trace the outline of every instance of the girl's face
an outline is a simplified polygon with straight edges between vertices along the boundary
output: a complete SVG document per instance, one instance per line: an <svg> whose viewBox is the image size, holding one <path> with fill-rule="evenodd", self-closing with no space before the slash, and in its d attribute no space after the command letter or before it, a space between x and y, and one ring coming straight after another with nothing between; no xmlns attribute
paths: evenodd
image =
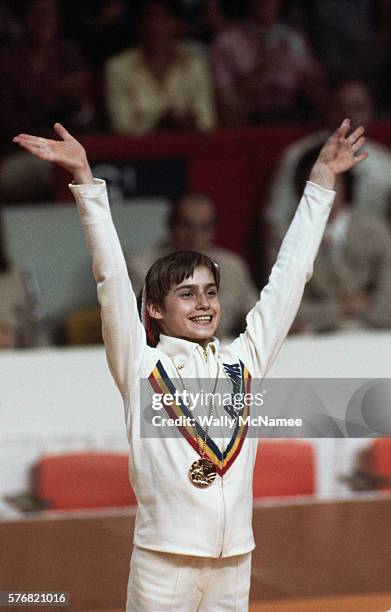
<svg viewBox="0 0 391 612"><path fill-rule="evenodd" d="M205 347L215 333L221 317L221 309L216 285L212 273L204 266L195 268L193 276L189 277L179 284L171 288L164 301L164 305L148 304L149 315L159 321L162 333L171 336L197 342Z"/></svg>

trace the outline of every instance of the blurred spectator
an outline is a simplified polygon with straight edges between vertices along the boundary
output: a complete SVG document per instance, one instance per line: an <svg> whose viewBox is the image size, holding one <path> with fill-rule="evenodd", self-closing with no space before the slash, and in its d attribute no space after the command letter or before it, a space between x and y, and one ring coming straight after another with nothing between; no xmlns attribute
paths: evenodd
<svg viewBox="0 0 391 612"><path fill-rule="evenodd" d="M391 201L391 155L385 147L367 138L364 149L370 152L365 164L355 166L352 171L354 175L354 189L352 201L355 210L384 219L389 218ZM308 151L321 146L328 136L329 131L325 129L316 132L300 140L288 147L283 154L271 185L269 202L265 214L272 231L288 225L292 218L297 204L297 197L294 184L294 178L297 167L301 159ZM346 80L338 83L330 88L328 115L327 120L330 131L346 117L351 119L353 127L360 125L368 126L374 119L374 103L369 86L362 81L354 80Z"/></svg>
<svg viewBox="0 0 391 612"><path fill-rule="evenodd" d="M307 285L300 308L292 329L297 332L326 332L340 329L364 327L373 328L391 328L391 242L389 233L379 220L371 218L359 212L352 207L353 184L353 174L338 175L336 186L336 196L326 229L314 267L313 277ZM318 148L308 152L300 161L295 172L296 200L300 196L311 168L319 152Z"/></svg>
<svg viewBox="0 0 391 612"><path fill-rule="evenodd" d="M346 78L349 74L358 78L368 78L376 74L378 70L378 59L375 46L375 23L378 0L317 0L305 2L305 8L309 35L314 48L328 75L334 78Z"/></svg>
<svg viewBox="0 0 391 612"><path fill-rule="evenodd" d="M0 47L2 47L9 43L16 38L19 32L18 24L10 8L10 4L8 0L0 0Z"/></svg>
<svg viewBox="0 0 391 612"><path fill-rule="evenodd" d="M192 129L205 130L213 127L215 123L213 92L208 66L203 56L184 43L176 42L175 36L178 28L176 19L168 4L160 0L148 0L143 6L139 22L139 30L140 42L137 48L127 50L107 62L106 69L106 104L112 127L116 132L138 134L160 129Z"/></svg>
<svg viewBox="0 0 391 612"><path fill-rule="evenodd" d="M228 25L224 11L223 3L219 0L183 0L178 2L179 15L183 24L182 32L185 36L196 39L204 43L210 43L219 32L223 30Z"/></svg>
<svg viewBox="0 0 391 612"><path fill-rule="evenodd" d="M321 86L322 72L319 66L314 61L303 37L280 20L281 0L251 0L251 18L244 21L224 31L216 37L212 51L215 80L217 88L221 120L226 125L234 125L272 121L282 121L303 119L303 103L313 104L313 100L318 98Z"/></svg>
<svg viewBox="0 0 391 612"><path fill-rule="evenodd" d="M59 37L60 16L58 0L29 0L28 2L18 3L22 31L19 41L4 50L0 57L2 75L1 86L1 126L3 138L7 133L10 137L23 130L40 131L51 128L53 120L62 120L74 129L86 129L91 125L93 118L93 107L89 94L89 75L87 67L79 50L74 44Z"/></svg>
<svg viewBox="0 0 391 612"><path fill-rule="evenodd" d="M244 330L246 315L256 302L258 298L258 293L252 281L246 264L242 258L233 252L215 246L214 239L217 222L217 215L215 205L206 195L190 193L182 197L173 205L169 218L169 237L167 241L136 255L128 257L128 267L131 280L136 293L141 292L146 274L152 264L159 258L173 251L182 250L195 250L206 254L216 261L220 265L221 275L221 281L219 296L222 305L223 315L218 331L220 337L231 337Z"/></svg>
<svg viewBox="0 0 391 612"><path fill-rule="evenodd" d="M108 58L135 43L135 39L133 11L133 4L124 0L78 0L67 0L62 7L65 34L76 40L82 49L90 66L96 69L100 69Z"/></svg>
<svg viewBox="0 0 391 612"><path fill-rule="evenodd" d="M30 0L14 4L20 20L21 32L20 39L0 52L0 69L2 77L0 83L0 127L3 146L15 135L21 132L37 132L45 134L55 120L63 121L76 131L85 130L93 125L94 117L94 108L89 90L89 73L78 48L74 44L60 38L58 34L60 22L59 6L57 0ZM0 170L0 197L2 201L38 199L50 196L51 172L48 164L39 160L32 162L25 153L17 152L3 160Z"/></svg>
<svg viewBox="0 0 391 612"><path fill-rule="evenodd" d="M0 218L0 349L11 348L21 348L48 345L48 337L43 325L43 320L39 308L37 292L33 286L35 282L31 272L21 272L9 263L6 253L2 228L1 217Z"/></svg>
<svg viewBox="0 0 391 612"><path fill-rule="evenodd" d="M383 116L391 117L391 85L390 81L391 61L391 0L382 0L381 5L379 23L376 33L376 44L380 59L381 64L378 82L378 95L381 102L381 108Z"/></svg>

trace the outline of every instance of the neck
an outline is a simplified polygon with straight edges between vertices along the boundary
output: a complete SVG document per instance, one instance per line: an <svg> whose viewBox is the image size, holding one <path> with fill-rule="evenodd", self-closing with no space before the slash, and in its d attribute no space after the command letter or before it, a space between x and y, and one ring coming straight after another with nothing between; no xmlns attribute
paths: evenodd
<svg viewBox="0 0 391 612"><path fill-rule="evenodd" d="M188 338L184 337L182 339L192 342L195 344L198 344L205 350L210 342L211 342L212 338L210 338L203 340L196 340L192 338Z"/></svg>
<svg viewBox="0 0 391 612"><path fill-rule="evenodd" d="M200 340L196 340L196 339L183 336L176 336L172 334L170 334L167 330L163 330L160 332L167 336L173 337L191 342L195 344L198 344L205 350L210 342L214 339L211 337L207 339Z"/></svg>
<svg viewBox="0 0 391 612"><path fill-rule="evenodd" d="M209 340L203 340L198 342L203 349L206 350L206 349L208 345L211 341L211 339L207 339Z"/></svg>

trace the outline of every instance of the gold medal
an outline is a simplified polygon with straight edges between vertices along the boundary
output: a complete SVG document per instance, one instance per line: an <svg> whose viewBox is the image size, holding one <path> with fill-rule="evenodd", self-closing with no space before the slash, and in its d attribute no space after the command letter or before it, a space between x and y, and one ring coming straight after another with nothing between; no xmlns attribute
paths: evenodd
<svg viewBox="0 0 391 612"><path fill-rule="evenodd" d="M205 488L211 485L214 481L216 477L216 470L215 466L212 461L206 458L202 458L193 462L190 467L189 472L189 477L191 481L196 487L201 488Z"/></svg>
<svg viewBox="0 0 391 612"><path fill-rule="evenodd" d="M201 457L192 463L189 469L189 478L193 485L199 488L205 488L211 485L214 481L216 477L216 468L213 462L209 459L205 457L205 447L208 434L209 424L206 428L203 444L201 445L195 422L193 418L193 423L195 438L197 442L198 450ZM219 375L220 364L217 362L217 367L216 376L212 393L212 398L210 402L208 414L208 422L210 419L214 406L214 395L216 391ZM173 362L176 369L184 391L185 389L184 382L177 366Z"/></svg>

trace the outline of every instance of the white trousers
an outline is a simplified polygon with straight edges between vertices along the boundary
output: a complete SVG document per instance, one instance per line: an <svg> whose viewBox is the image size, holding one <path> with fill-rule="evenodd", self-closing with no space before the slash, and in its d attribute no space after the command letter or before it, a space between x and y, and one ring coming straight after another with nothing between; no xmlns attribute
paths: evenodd
<svg viewBox="0 0 391 612"><path fill-rule="evenodd" d="M134 546L131 560L127 594L126 612L247 612L250 586L251 564L251 552L245 554L224 558L212 558L166 553L141 548Z"/></svg>

